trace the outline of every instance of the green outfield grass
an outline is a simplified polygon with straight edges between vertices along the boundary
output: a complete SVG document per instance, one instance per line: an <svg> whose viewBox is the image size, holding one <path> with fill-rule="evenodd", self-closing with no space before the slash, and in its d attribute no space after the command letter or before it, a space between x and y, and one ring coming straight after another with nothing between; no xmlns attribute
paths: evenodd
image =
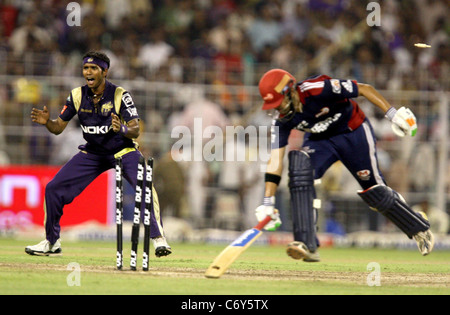
<svg viewBox="0 0 450 315"><path fill-rule="evenodd" d="M115 266L115 244L111 242L63 242L63 256L54 258L30 256L24 253L24 247L38 242L8 239L2 238L0 242L0 294L116 294L189 295L261 295L346 294L370 295L387 294L439 294L450 295L450 251L436 251L427 257L423 257L416 251L369 249L321 249L322 263L307 263L293 260L286 255L283 247L252 246L236 261L225 275L219 279L207 279L202 275L208 266L225 245L185 244L172 244L173 255L162 258L151 257L150 272L129 272L129 257L130 243L125 248L124 271L116 271ZM367 279L373 269L366 269L372 261L380 266L380 286L368 286ZM80 286L68 286L67 278L75 280L73 270L67 268L72 262L80 266ZM141 266L142 246L139 247L139 266Z"/></svg>

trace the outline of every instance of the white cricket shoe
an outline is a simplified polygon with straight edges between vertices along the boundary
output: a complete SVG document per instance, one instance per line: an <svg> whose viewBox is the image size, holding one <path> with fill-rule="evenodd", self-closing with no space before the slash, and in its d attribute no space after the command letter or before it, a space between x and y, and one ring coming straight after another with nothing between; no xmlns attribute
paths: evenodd
<svg viewBox="0 0 450 315"><path fill-rule="evenodd" d="M25 252L30 255L45 256L62 256L62 252L60 239L59 239L54 243L56 244L51 245L49 241L45 240L36 245L30 246L25 247Z"/></svg>
<svg viewBox="0 0 450 315"><path fill-rule="evenodd" d="M435 242L434 236L430 230L429 228L427 231L417 233L417 234L413 236L414 239L417 243L418 248L422 255L425 256L429 254L430 254L433 249Z"/></svg>
<svg viewBox="0 0 450 315"><path fill-rule="evenodd" d="M168 244L165 238L166 237L160 236L156 238L152 238L153 243L155 250L155 254L157 257L161 257L170 255L172 252L171 248Z"/></svg>
<svg viewBox="0 0 450 315"><path fill-rule="evenodd" d="M311 252L308 248L303 242L295 241L290 243L289 242L287 249L287 254L294 259L306 261L304 262L320 262L320 256L318 252L317 251L313 252Z"/></svg>

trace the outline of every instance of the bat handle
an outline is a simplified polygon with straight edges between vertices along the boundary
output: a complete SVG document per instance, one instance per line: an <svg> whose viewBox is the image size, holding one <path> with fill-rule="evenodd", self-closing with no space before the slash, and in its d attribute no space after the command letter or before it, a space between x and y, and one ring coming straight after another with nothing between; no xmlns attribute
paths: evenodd
<svg viewBox="0 0 450 315"><path fill-rule="evenodd" d="M258 230L262 230L272 219L270 216L266 216L263 220L258 223L254 228Z"/></svg>

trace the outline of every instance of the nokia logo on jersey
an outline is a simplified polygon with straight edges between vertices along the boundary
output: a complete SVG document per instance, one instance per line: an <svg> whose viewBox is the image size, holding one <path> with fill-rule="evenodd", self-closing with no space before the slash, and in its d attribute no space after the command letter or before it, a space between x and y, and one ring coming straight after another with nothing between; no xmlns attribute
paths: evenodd
<svg viewBox="0 0 450 315"><path fill-rule="evenodd" d="M107 134L112 127L113 126L85 126L81 125L81 128L84 133L91 134Z"/></svg>

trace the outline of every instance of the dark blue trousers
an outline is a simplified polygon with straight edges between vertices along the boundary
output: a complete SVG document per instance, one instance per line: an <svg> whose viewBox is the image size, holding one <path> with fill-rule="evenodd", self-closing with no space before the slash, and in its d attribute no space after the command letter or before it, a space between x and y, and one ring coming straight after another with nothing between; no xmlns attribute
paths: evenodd
<svg viewBox="0 0 450 315"><path fill-rule="evenodd" d="M64 206L71 203L94 179L102 173L110 169L115 167L115 155L109 155L103 156L80 151L60 169L53 179L46 185L45 196L44 209L46 213L45 218L45 224L46 238L53 245L60 237L60 220L63 213ZM132 187L136 187L137 177L137 166L141 153L137 150L133 149L122 156L123 170L123 176L129 182ZM151 238L163 235L161 216L160 218L158 198L154 189L154 210L151 214ZM143 208L145 203L142 203Z"/></svg>
<svg viewBox="0 0 450 315"><path fill-rule="evenodd" d="M376 141L371 124L366 119L361 126L355 130L348 133L337 135L327 139L317 140L311 140L310 137L306 137L302 148L310 155L314 172L315 179L321 178L329 167L339 159L356 179L364 190L378 184L386 185L385 181L378 167L378 160L376 152Z"/></svg>

